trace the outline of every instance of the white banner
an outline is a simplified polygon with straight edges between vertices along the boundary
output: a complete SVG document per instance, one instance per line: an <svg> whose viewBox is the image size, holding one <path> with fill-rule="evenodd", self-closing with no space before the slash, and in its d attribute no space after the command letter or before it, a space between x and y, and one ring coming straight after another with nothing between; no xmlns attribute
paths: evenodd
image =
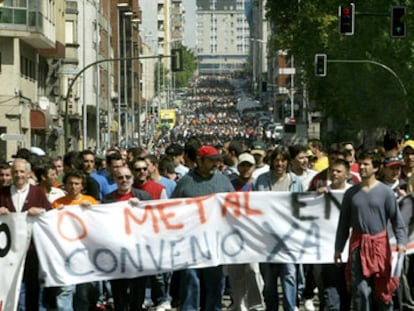
<svg viewBox="0 0 414 311"><path fill-rule="evenodd" d="M46 277L46 286L55 286L118 278L129 278L166 271L213 266L224 264L258 262L333 263L335 233L339 214L339 207L342 196L320 195L314 193L262 192L235 192L217 194L205 197L142 202L139 207L131 207L127 202L99 205L86 209L76 206L68 206L61 210L53 210L39 217L34 226L34 236L40 261ZM342 256L346 259L346 250Z"/></svg>
<svg viewBox="0 0 414 311"><path fill-rule="evenodd" d="M22 279L26 255L26 252L30 243L31 235L31 224L27 220L27 213L12 213L12 214L0 216L0 302L0 311L17 310L20 287Z"/></svg>

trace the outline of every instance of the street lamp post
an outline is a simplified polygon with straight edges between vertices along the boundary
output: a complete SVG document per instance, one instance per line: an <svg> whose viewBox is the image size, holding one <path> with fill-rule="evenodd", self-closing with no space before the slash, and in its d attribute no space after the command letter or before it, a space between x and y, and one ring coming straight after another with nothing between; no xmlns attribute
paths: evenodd
<svg viewBox="0 0 414 311"><path fill-rule="evenodd" d="M118 84L117 89L118 96L117 97L117 119L118 123L117 134L117 143L119 147L121 143L121 135L122 131L121 122L121 63L118 63L118 68L117 72L118 76L117 83ZM121 48L120 37L120 19L119 17L122 10L128 7L128 3L118 3L117 6L118 9L117 14L117 57L121 57L120 52Z"/></svg>
<svg viewBox="0 0 414 311"><path fill-rule="evenodd" d="M83 150L87 149L87 139L88 134L87 127L88 123L87 122L87 113L86 92L86 78L84 74L82 84L83 88L82 93L82 115L83 141ZM86 62L86 32L83 32L82 37L82 43L83 47L82 52L82 60L84 66ZM85 6L87 1L83 1L82 6L82 19L83 27L86 27L86 10Z"/></svg>
<svg viewBox="0 0 414 311"><path fill-rule="evenodd" d="M101 128L100 119L100 113L101 108L100 95L100 68L101 67L97 66L95 67L96 73L96 79L98 87L96 89L96 124L96 150L100 152L101 148L101 139L100 134L101 136L100 126ZM96 59L100 58L99 57L99 31L100 27L99 22L99 4L97 1L95 4L96 14L95 33L96 51L95 49L96 55Z"/></svg>
<svg viewBox="0 0 414 311"><path fill-rule="evenodd" d="M128 128L128 91L127 66L127 62L126 58L128 57L127 55L126 34L126 17L132 15L132 12L128 11L123 13L123 56L125 59L123 63L124 63L124 76L123 80L124 86L124 102L125 110L124 114L125 142L125 146L128 147L128 137L129 133Z"/></svg>
<svg viewBox="0 0 414 311"><path fill-rule="evenodd" d="M290 116L290 120L291 122L294 118L294 95L295 91L294 86L294 74L291 74L291 90L290 94L291 106ZM291 67L294 68L294 57L292 54L291 59Z"/></svg>
<svg viewBox="0 0 414 311"><path fill-rule="evenodd" d="M138 112L137 117L138 129L137 127L138 139L138 144L140 147L141 143L141 100L142 96L141 91L141 63L139 59L140 56L141 40L139 33L140 29L141 20L137 17L132 19L133 22L136 23L137 27L137 47L138 67L137 71L138 91L138 103L137 108ZM132 113L133 118L133 122L134 126L135 126L135 109L133 115ZM134 128L134 134L135 132L135 127Z"/></svg>
<svg viewBox="0 0 414 311"><path fill-rule="evenodd" d="M121 72L120 63L118 63L117 74L118 74L117 83L117 94L118 92L117 101L117 120L118 124L117 133L117 143L119 147L120 145L121 129L121 92L120 88L121 84ZM127 3L118 3L117 6L118 10L117 19L117 56L120 57L120 18L119 20L120 11L128 5Z"/></svg>
<svg viewBox="0 0 414 311"><path fill-rule="evenodd" d="M137 24L137 55L138 59L137 62L138 66L137 70L138 90L138 94L137 103L138 101L137 109L138 111L137 118L138 128L137 126L138 144L140 147L141 143L141 122L140 118L141 112L141 90L140 81L141 77L140 75L141 65L139 60L140 54L140 29L139 24L140 26L141 20L137 17L134 18L130 21ZM133 99L132 100L132 125L133 137L135 134L136 125L135 122L135 104ZM134 93L134 80L133 77L131 81L132 85L132 93L133 95ZM131 31L131 39L133 33ZM132 95L132 99L133 98L135 97Z"/></svg>
<svg viewBox="0 0 414 311"><path fill-rule="evenodd" d="M263 39L255 38L250 38L250 42L251 41L253 45L252 50L252 67L253 67L252 71L253 77L252 76L253 81L252 86L253 94L256 95L256 94L259 89L261 94L262 71L263 67L263 60L262 49L261 44L265 44L266 43ZM259 83L259 84L256 83L258 72L260 72ZM261 67L258 67L258 61L260 61L259 66ZM257 69L260 68L260 71Z"/></svg>

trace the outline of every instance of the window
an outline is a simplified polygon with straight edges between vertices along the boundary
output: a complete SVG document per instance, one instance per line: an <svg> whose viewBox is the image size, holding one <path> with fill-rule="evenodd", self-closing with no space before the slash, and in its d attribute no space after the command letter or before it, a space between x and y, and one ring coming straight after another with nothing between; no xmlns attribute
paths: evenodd
<svg viewBox="0 0 414 311"><path fill-rule="evenodd" d="M36 63L32 60L28 59L27 57L21 56L20 61L20 70L22 75L27 78L34 79L35 79Z"/></svg>
<svg viewBox="0 0 414 311"><path fill-rule="evenodd" d="M65 26L65 33L66 43L68 44L72 44L77 42L75 42L74 21L66 21Z"/></svg>
<svg viewBox="0 0 414 311"><path fill-rule="evenodd" d="M27 8L27 0L14 0L12 1L5 1L6 5L7 5L18 8Z"/></svg>

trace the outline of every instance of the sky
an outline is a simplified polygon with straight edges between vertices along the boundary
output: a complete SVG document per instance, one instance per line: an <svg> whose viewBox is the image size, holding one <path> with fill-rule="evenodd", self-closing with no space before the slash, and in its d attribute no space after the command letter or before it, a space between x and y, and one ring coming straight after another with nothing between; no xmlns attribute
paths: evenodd
<svg viewBox="0 0 414 311"><path fill-rule="evenodd" d="M156 50L156 42L157 22L157 1L151 0L141 0L139 1L142 11L142 22L140 31L143 41ZM184 39L184 45L191 49L195 48L196 42L196 0L183 0L183 4L185 11Z"/></svg>

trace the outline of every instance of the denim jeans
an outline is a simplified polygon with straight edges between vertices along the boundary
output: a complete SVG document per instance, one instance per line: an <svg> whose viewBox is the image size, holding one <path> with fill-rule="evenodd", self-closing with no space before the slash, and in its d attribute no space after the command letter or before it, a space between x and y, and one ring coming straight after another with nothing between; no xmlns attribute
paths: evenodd
<svg viewBox="0 0 414 311"><path fill-rule="evenodd" d="M222 266L213 267L198 269L192 269L182 270L180 273L180 296L181 306L180 310L185 311L196 311L200 309L202 311L220 311L222 308L223 276Z"/></svg>
<svg viewBox="0 0 414 311"><path fill-rule="evenodd" d="M67 286L59 287L56 298L57 311L73 311L73 297L75 289L75 285L69 285Z"/></svg>
<svg viewBox="0 0 414 311"><path fill-rule="evenodd" d="M364 277L362 270L361 262L360 257L360 249L358 248L352 252L351 257L351 270L350 272L351 276L352 302L354 310L360 310L362 311L366 310L393 311L393 306L392 301L390 304L386 305L381 301L378 300L374 292L373 279Z"/></svg>
<svg viewBox="0 0 414 311"><path fill-rule="evenodd" d="M46 309L43 305L41 297L42 297L44 287L42 286L37 287L36 285L32 286L27 286L27 284L23 282L22 282L19 294L19 296L18 311L28 311L32 310L41 311L46 311ZM38 303L38 308L34 307L36 306L36 300ZM38 294L37 295L34 293L38 292Z"/></svg>
<svg viewBox="0 0 414 311"><path fill-rule="evenodd" d="M283 306L284 310L291 311L295 310L297 293L296 272L296 265L292 263L281 264L267 263L260 263L260 269L264 283L264 287L263 294L266 306L266 310L271 311L278 311L279 306L279 302L277 286L278 278L280 278L283 292Z"/></svg>

